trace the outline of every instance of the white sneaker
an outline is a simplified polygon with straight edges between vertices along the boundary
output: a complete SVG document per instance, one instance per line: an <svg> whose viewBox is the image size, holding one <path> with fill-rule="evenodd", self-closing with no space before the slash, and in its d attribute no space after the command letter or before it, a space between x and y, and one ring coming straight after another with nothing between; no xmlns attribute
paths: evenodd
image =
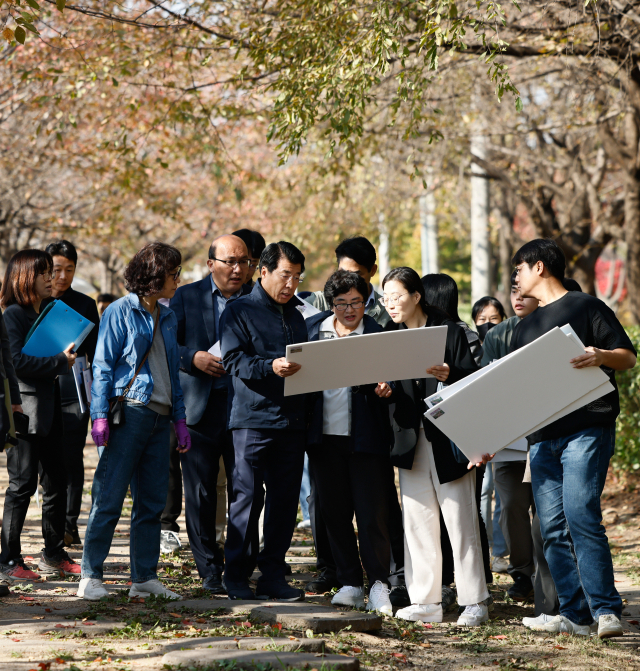
<svg viewBox="0 0 640 671"><path fill-rule="evenodd" d="M183 546L182 545L177 533L173 531L161 530L160 549L161 554L172 554Z"/></svg>
<svg viewBox="0 0 640 671"><path fill-rule="evenodd" d="M311 524L310 519L306 519L297 524L297 529L307 529L311 528Z"/></svg>
<svg viewBox="0 0 640 671"><path fill-rule="evenodd" d="M509 558L501 557L492 557L491 566L492 571L498 573L507 573L509 568L510 564Z"/></svg>
<svg viewBox="0 0 640 671"><path fill-rule="evenodd" d="M339 605L348 606L356 608L362 608L365 606L364 587L344 586L333 596L331 603L334 605Z"/></svg>
<svg viewBox="0 0 640 671"><path fill-rule="evenodd" d="M100 600L101 598L109 596L109 593L103 585L102 580L93 578L82 578L77 591L77 596L84 599L94 601Z"/></svg>
<svg viewBox="0 0 640 671"><path fill-rule="evenodd" d="M603 614L598 619L598 626L597 633L599 638L608 638L622 636L624 632L623 631L622 625L618 617L613 614Z"/></svg>
<svg viewBox="0 0 640 671"><path fill-rule="evenodd" d="M470 627L479 626L480 624L489 620L488 608L483 602L478 604L468 605L460 616L457 622L458 626L465 626Z"/></svg>
<svg viewBox="0 0 640 671"><path fill-rule="evenodd" d="M441 604L411 604L413 605L401 609L397 611L395 617L406 620L413 621L432 622L441 623L443 620L443 612Z"/></svg>
<svg viewBox="0 0 640 671"><path fill-rule="evenodd" d="M385 615L392 616L393 614L393 610L389 596L391 591L385 584L380 581L376 581L370 590L368 599L367 608L368 611L377 611Z"/></svg>
<svg viewBox="0 0 640 671"><path fill-rule="evenodd" d="M164 587L158 579L153 579L148 581L140 583L133 583L129 593L129 597L139 597L144 598L153 595L161 595L169 599L176 600L181 600L182 598L179 594L175 593Z"/></svg>
<svg viewBox="0 0 640 671"><path fill-rule="evenodd" d="M529 628L535 631L541 631L553 633L568 633L572 635L590 636L591 632L591 625L579 625L572 622L567 618L558 614L545 623L529 626Z"/></svg>
<svg viewBox="0 0 640 671"><path fill-rule="evenodd" d="M555 617L550 615L542 614L536 617L527 617L523 618L522 623L525 627L536 630L534 627L546 624Z"/></svg>

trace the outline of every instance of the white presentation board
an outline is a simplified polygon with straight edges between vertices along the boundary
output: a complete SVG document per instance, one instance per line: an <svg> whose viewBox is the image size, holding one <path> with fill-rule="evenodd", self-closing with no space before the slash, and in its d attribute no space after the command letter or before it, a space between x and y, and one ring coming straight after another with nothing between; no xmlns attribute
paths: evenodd
<svg viewBox="0 0 640 671"><path fill-rule="evenodd" d="M426 368L444 363L447 329L446 325L426 328L404 329L396 331L345 337L287 346L286 351L287 361L301 364L301 369L295 374L285 379L285 396L394 380L433 377L426 375Z"/></svg>
<svg viewBox="0 0 640 671"><path fill-rule="evenodd" d="M575 369L569 361L584 353L584 347L569 325L561 329L557 327L533 342L428 398L425 417L451 439L472 462L480 461L482 455L498 452L520 439L613 390L607 375L598 367Z"/></svg>

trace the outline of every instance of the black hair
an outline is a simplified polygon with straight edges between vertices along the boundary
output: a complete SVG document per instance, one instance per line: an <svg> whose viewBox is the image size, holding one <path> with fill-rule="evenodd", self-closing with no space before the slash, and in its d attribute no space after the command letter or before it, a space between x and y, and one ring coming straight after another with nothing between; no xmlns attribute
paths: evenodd
<svg viewBox="0 0 640 671"><path fill-rule="evenodd" d="M77 267L78 255L75 246L70 242L66 240L61 240L48 244L45 251L53 257L56 256L61 256L73 262Z"/></svg>
<svg viewBox="0 0 640 671"><path fill-rule="evenodd" d="M512 286L510 287L517 286L518 282L517 281L517 274L518 274L517 270L514 270L511 275L510 281L511 285Z"/></svg>
<svg viewBox="0 0 640 671"><path fill-rule="evenodd" d="M276 271L280 258L285 257L291 264L297 264L301 266L301 272L305 271L305 257L299 249L291 243L286 241L281 241L268 244L260 256L259 268L265 267L270 272Z"/></svg>
<svg viewBox="0 0 640 671"><path fill-rule="evenodd" d="M376 262L376 252L374 247L368 239L361 236L344 239L335 250L336 257L339 264L342 258L348 258L371 271Z"/></svg>
<svg viewBox="0 0 640 671"><path fill-rule="evenodd" d="M395 280L403 284L407 291L412 294L418 293L420 296L419 306L426 315L428 314L428 306L425 295L425 290L422 282L417 272L411 268L407 267L397 267L389 272L382 281L382 286L383 290L387 282Z"/></svg>
<svg viewBox="0 0 640 671"><path fill-rule="evenodd" d="M243 240L251 257L259 259L266 246L265 238L258 232L247 228L243 228L233 232L232 235L236 236Z"/></svg>
<svg viewBox="0 0 640 671"><path fill-rule="evenodd" d="M473 306L472 311L472 319L475 325L476 319L486 306L491 305L497 309L500 315L502 320L506 320L506 314L503 306L497 298L490 296L485 296L477 301Z"/></svg>
<svg viewBox="0 0 640 671"><path fill-rule="evenodd" d="M522 246L515 255L511 261L515 267L525 262L530 268L539 261L543 263L545 268L550 272L552 276L559 280L563 279L566 268L566 260L564 254L556 242L551 239L544 239L540 238L531 241Z"/></svg>
<svg viewBox="0 0 640 671"><path fill-rule="evenodd" d="M457 322L461 321L458 312L458 289L457 284L453 278L446 274L442 273L434 273L423 276L421 280L425 291L425 296L427 304L439 308L449 315L452 320Z"/></svg>
<svg viewBox="0 0 640 671"><path fill-rule="evenodd" d="M117 296L111 293L102 293L97 296L96 301L98 303L104 302L111 303L115 302L119 298Z"/></svg>
<svg viewBox="0 0 640 671"><path fill-rule="evenodd" d="M583 291L579 283L575 280L571 278L563 278L562 283L564 287L568 291L572 291L583 292Z"/></svg>
<svg viewBox="0 0 640 671"><path fill-rule="evenodd" d="M325 285L324 290L324 295L330 307L332 307L334 299L338 296L347 293L354 288L362 297L365 303L369 294L367 283L361 276L356 273L343 270L337 270L330 276Z"/></svg>

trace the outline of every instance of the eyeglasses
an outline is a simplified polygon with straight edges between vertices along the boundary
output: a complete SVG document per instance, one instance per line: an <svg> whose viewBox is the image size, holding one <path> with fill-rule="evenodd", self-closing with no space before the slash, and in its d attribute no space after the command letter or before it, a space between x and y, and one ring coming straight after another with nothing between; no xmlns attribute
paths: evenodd
<svg viewBox="0 0 640 671"><path fill-rule="evenodd" d="M182 266L178 266L178 268L176 272L174 273L169 273L169 277L173 277L174 281L177 281L179 278L181 274L182 268Z"/></svg>
<svg viewBox="0 0 640 671"><path fill-rule="evenodd" d="M257 268L259 264L259 260L251 260L251 258L248 262L248 267L251 268Z"/></svg>
<svg viewBox="0 0 640 671"><path fill-rule="evenodd" d="M293 276L288 274L274 273L287 284L291 283L294 284L300 284L305 280L300 276Z"/></svg>
<svg viewBox="0 0 640 671"><path fill-rule="evenodd" d="M48 272L38 274L41 275L45 281L49 281L55 278L57 274L56 270Z"/></svg>
<svg viewBox="0 0 640 671"><path fill-rule="evenodd" d="M212 256L212 260L221 262L227 265L228 267L233 268L238 267L242 269L248 267L250 263L248 259L238 260L229 260L219 259Z"/></svg>
<svg viewBox="0 0 640 671"><path fill-rule="evenodd" d="M382 305L386 307L387 306L398 304L401 297L409 294L411 292L407 292L403 294L397 294L388 296L386 295L379 299Z"/></svg>
<svg viewBox="0 0 640 671"><path fill-rule="evenodd" d="M335 310L340 311L346 311L347 308L352 308L354 311L362 308L365 302L361 300L350 303L334 303L333 306Z"/></svg>

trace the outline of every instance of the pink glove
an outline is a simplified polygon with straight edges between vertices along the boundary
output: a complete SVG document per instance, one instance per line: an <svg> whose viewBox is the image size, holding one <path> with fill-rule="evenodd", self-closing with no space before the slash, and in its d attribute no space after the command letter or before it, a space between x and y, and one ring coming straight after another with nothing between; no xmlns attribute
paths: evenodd
<svg viewBox="0 0 640 671"><path fill-rule="evenodd" d="M189 451L191 448L191 439L186 423L186 419L181 419L174 422L174 426L178 443L178 450L183 453Z"/></svg>
<svg viewBox="0 0 640 671"><path fill-rule="evenodd" d="M107 445L109 438L109 426L107 418L99 418L94 420L91 432L92 437L95 443L98 447Z"/></svg>

